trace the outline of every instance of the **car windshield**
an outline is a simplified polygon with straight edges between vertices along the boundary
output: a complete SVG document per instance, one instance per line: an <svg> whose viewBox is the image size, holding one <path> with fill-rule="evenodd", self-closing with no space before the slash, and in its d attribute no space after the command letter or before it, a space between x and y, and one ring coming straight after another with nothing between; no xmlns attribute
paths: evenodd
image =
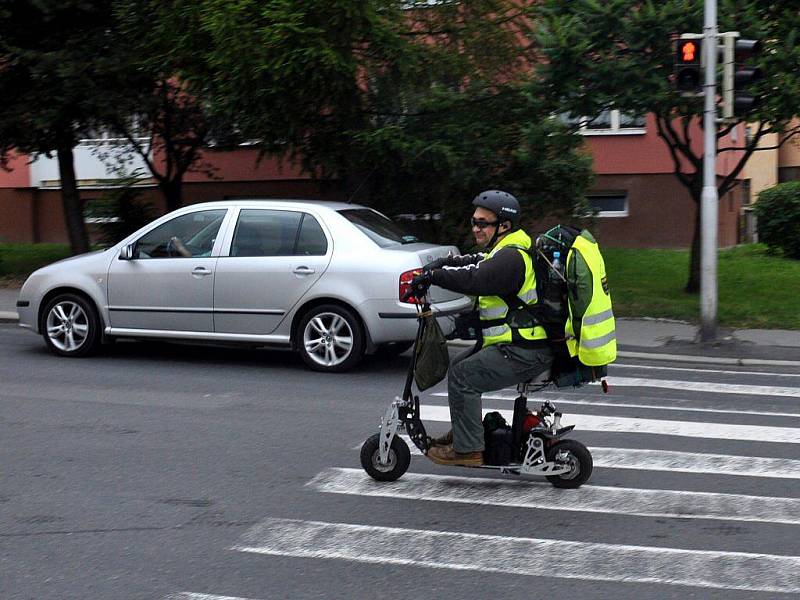
<svg viewBox="0 0 800 600"><path fill-rule="evenodd" d="M402 244L414 243L419 241L416 237L405 232L394 221L371 209L361 208L359 209L343 209L338 212L361 230L380 247L385 247Z"/></svg>

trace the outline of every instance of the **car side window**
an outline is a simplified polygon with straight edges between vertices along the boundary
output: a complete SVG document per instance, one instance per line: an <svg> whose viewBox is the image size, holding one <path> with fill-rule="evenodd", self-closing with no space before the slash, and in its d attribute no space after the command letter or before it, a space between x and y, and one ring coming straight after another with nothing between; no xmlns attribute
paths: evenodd
<svg viewBox="0 0 800 600"><path fill-rule="evenodd" d="M140 238L136 243L136 258L146 259L153 258L179 258L206 257L210 256L219 230L228 209L216 209L195 212L179 216L157 227Z"/></svg>
<svg viewBox="0 0 800 600"><path fill-rule="evenodd" d="M293 255L302 213L293 211L252 209L241 209L231 245L230 256L237 257L280 256L289 256Z"/></svg>
<svg viewBox="0 0 800 600"><path fill-rule="evenodd" d="M312 215L305 213L303 218L297 242L296 253L294 254L308 256L323 256L327 253L328 241L318 221Z"/></svg>

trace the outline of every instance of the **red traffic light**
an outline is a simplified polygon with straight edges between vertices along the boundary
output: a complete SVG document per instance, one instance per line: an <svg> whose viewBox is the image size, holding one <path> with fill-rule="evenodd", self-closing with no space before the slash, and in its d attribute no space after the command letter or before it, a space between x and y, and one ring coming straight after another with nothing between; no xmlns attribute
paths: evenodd
<svg viewBox="0 0 800 600"><path fill-rule="evenodd" d="M678 50L680 55L681 61L685 63L690 62L695 62L697 54L698 48L696 43L691 40L687 40L689 41L684 41L679 44L679 48Z"/></svg>
<svg viewBox="0 0 800 600"><path fill-rule="evenodd" d="M688 39L679 39L675 47L674 66L674 85L677 90L694 94L699 94L702 90L702 74L701 70L702 40L694 38Z"/></svg>

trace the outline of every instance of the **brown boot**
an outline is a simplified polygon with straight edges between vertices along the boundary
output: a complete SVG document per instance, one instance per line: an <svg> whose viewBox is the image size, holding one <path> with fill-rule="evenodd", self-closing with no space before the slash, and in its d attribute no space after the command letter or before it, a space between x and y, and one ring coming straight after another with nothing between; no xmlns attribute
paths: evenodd
<svg viewBox="0 0 800 600"><path fill-rule="evenodd" d="M445 434L441 436L431 439L431 446L445 446L452 445L453 441L453 433L452 429Z"/></svg>
<svg viewBox="0 0 800 600"><path fill-rule="evenodd" d="M438 464L456 466L479 466L483 464L483 453L479 451L466 453L459 453L454 450L451 444L447 446L437 446L430 449L427 455L429 459Z"/></svg>

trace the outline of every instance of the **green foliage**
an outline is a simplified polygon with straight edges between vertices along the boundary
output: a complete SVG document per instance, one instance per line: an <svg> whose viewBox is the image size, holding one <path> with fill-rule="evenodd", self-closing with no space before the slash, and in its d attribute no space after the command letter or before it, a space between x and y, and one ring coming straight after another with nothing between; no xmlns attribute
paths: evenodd
<svg viewBox="0 0 800 600"><path fill-rule="evenodd" d="M28 244L0 243L0 277L24 278L36 269L69 256L70 252L69 247L63 244Z"/></svg>
<svg viewBox="0 0 800 600"><path fill-rule="evenodd" d="M114 32L111 2L98 0L38 0L34 2L5 0L0 3L0 94L4 108L0 113L0 163L14 150L58 155L65 220L72 250L76 253L88 251L88 239L81 215L80 201L74 175L72 149L86 132L100 124L100 115L117 105L113 97L128 88L129 75L113 57Z"/></svg>
<svg viewBox="0 0 800 600"><path fill-rule="evenodd" d="M88 203L85 208L85 216L99 219L98 228L101 235L98 241L101 246L106 247L113 245L153 220L156 215L154 207L141 199L141 189L137 189L135 185L139 176L135 174L117 181L117 186L106 192L102 198Z"/></svg>
<svg viewBox="0 0 800 600"><path fill-rule="evenodd" d="M545 58L539 69L541 78L532 85L532 92L555 111L574 117L593 117L611 107L635 115L653 114L658 134L669 148L675 175L695 201L699 204L702 187L702 145L697 127L703 111L703 98L684 97L672 86L674 49L673 42L683 32L703 32L703 0L662 0L658 2L635 0L545 0L535 4L536 39ZM794 2L764 2L760 0L718 0L718 31L740 31L741 37L761 40L766 48L757 62L766 76L753 89L764 101L743 119L752 124L753 135L737 141L728 136L736 123L720 123L716 132L719 154L729 159L730 171L720 178L718 193L722 196L735 186L742 167L765 135L777 133L790 137L800 133L800 127L791 119L800 113L800 45L796 44L800 15ZM696 290L699 286L699 259L692 261L687 289ZM693 252L699 252L699 241L697 237L693 243Z"/></svg>
<svg viewBox="0 0 800 600"><path fill-rule="evenodd" d="M755 206L755 211L758 221L758 229L759 239L769 247L771 251L781 250L786 257L800 260L800 181L793 181L776 185L759 193L758 200Z"/></svg>
<svg viewBox="0 0 800 600"><path fill-rule="evenodd" d="M109 55L108 48L113 46L111 2L76 0L41 0L34 2L7 0L0 4L0 57L0 95L4 103L0 116L0 155L14 148L27 152L53 153L61 143L74 144L84 130L94 125L99 111L108 103L111 92L121 86L125 78Z"/></svg>
<svg viewBox="0 0 800 600"><path fill-rule="evenodd" d="M206 99L213 114L227 116L246 137L260 139L262 151L292 158L315 176L340 182L345 197L392 213L431 213L443 215L438 239L453 241L463 232L470 199L483 188L502 187L518 193L532 216L557 208L571 210L592 178L588 156L579 153L579 139L550 121L548 109L524 89L536 51L525 42L531 30L525 11L513 0L477 0L467 3L446 2L409 9L408 2L376 0L279 1L173 0L153 3L149 35L155 39L165 35L171 40L170 52L188 89Z"/></svg>
<svg viewBox="0 0 800 600"><path fill-rule="evenodd" d="M764 244L739 246L720 251L718 255L718 319L721 326L732 327L790 329L800 329L800 316L797 312L796 292L791 282L800 281L800 263L770 255ZM699 295L683 293L680 281L689 263L689 250L603 248L615 314L620 317L652 317L676 319L699 322Z"/></svg>

